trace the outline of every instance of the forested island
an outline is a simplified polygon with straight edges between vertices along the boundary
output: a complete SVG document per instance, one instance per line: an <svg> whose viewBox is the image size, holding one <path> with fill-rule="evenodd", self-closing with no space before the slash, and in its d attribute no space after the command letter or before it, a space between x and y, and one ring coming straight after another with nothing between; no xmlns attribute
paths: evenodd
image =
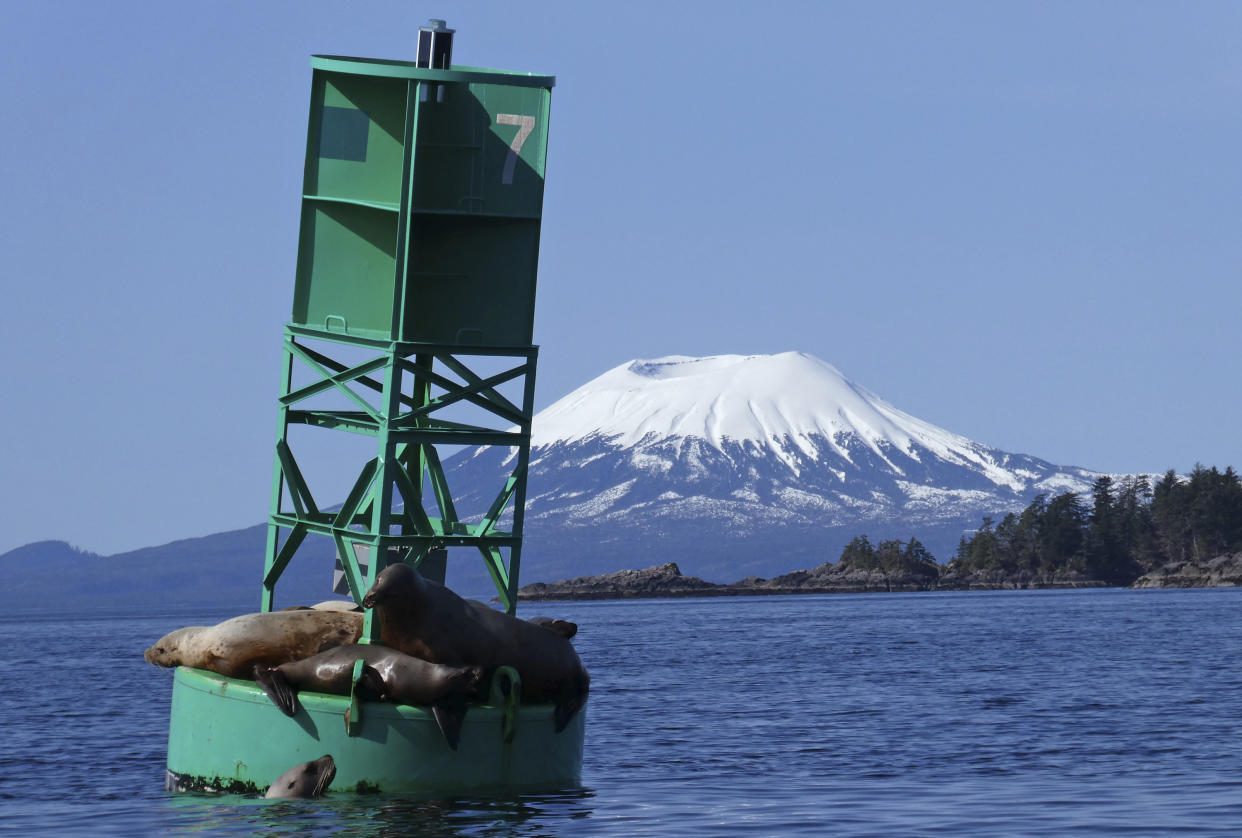
<svg viewBox="0 0 1242 838"><path fill-rule="evenodd" d="M1088 499L1071 492L1039 496L1021 512L1006 514L999 522L987 517L973 533L962 537L954 558L942 565L915 537L872 544L865 534L852 539L836 562L767 579L751 577L726 585L683 576L675 562L650 568L525 586L518 592L521 600L707 596L800 593L1098 587L1186 587L1242 585L1242 481L1231 466L1222 471L1197 465L1186 478L1171 470L1154 482L1146 476L1096 479Z"/></svg>

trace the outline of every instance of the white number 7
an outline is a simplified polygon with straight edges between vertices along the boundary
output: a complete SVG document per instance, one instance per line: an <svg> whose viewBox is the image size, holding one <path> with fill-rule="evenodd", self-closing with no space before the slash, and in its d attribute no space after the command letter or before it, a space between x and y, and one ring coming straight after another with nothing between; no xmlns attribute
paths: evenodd
<svg viewBox="0 0 1242 838"><path fill-rule="evenodd" d="M512 184L516 162L523 146L535 126L535 116L500 113L496 115L496 123L503 125L515 125L520 127L510 145L503 170L502 179L502 184Z"/></svg>

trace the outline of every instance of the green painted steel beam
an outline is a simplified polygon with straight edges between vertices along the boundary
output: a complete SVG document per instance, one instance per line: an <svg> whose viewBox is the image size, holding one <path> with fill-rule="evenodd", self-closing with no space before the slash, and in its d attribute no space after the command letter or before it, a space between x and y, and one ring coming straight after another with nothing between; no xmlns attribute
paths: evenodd
<svg viewBox="0 0 1242 838"><path fill-rule="evenodd" d="M290 491L290 497L300 515L308 513L315 516L320 512L313 498L286 440L280 439L277 443L277 454L285 479Z"/></svg>
<svg viewBox="0 0 1242 838"><path fill-rule="evenodd" d="M363 598L369 587L364 585L364 578L357 562L357 558L352 546L354 542L347 539L340 530L336 530L332 534L344 575L352 597L356 603L361 604ZM364 637L368 633L364 632Z"/></svg>
<svg viewBox="0 0 1242 838"><path fill-rule="evenodd" d="M530 344L495 345L404 340L342 333L318 327L288 322L284 328L287 335L299 336L347 346L372 348L393 353L402 358L419 353L452 353L456 355L476 356L522 357L533 358L538 355L538 346Z"/></svg>
<svg viewBox="0 0 1242 838"><path fill-rule="evenodd" d="M514 432L420 416L419 426L412 428L392 428L389 432L393 439L404 445L423 444L517 446L530 437L528 431ZM288 414L288 423L340 430L361 435L376 436L383 431L383 423L370 421L363 413L352 411L306 411L289 409Z"/></svg>
<svg viewBox="0 0 1242 838"><path fill-rule="evenodd" d="M506 406L486 397L481 397L478 391L487 390L525 374L525 367L521 366L507 371L485 380L481 380L466 387L461 387L434 398L395 420L395 427L408 427L410 421L461 401L466 400L490 412L518 425L526 419L517 409L511 410Z"/></svg>
<svg viewBox="0 0 1242 838"><path fill-rule="evenodd" d="M432 69L418 66L415 62L330 55L314 55L311 59L311 66L315 69L347 74L404 79L431 82L483 83L517 87L552 88L555 84L555 76L455 65L448 69Z"/></svg>
<svg viewBox="0 0 1242 838"><path fill-rule="evenodd" d="M514 447L529 443L529 434L487 430L482 431L447 429L417 429L415 430L393 431L392 435L394 439L406 444L479 445Z"/></svg>
<svg viewBox="0 0 1242 838"><path fill-rule="evenodd" d="M422 492L416 488L413 480L409 474L401 452L397 456L401 467L395 470L396 487L404 503L404 512L417 534L433 534L432 525L425 511L422 507Z"/></svg>
<svg viewBox="0 0 1242 838"><path fill-rule="evenodd" d="M264 588L269 591L273 590L277 581L308 533L308 527L304 524L296 524L291 529L270 567L266 571L263 581Z"/></svg>
<svg viewBox="0 0 1242 838"><path fill-rule="evenodd" d="M454 527L459 521L439 456L433 445L424 445L424 454L426 458L428 473L437 505L441 513L446 532L452 532Z"/></svg>
<svg viewBox="0 0 1242 838"><path fill-rule="evenodd" d="M290 424L301 424L332 429L337 429L359 434L374 436L379 432L380 423L360 411L336 411L318 410L314 411L289 409L288 420Z"/></svg>
<svg viewBox="0 0 1242 838"><path fill-rule="evenodd" d="M520 474L514 473L508 478L504 487L484 516L479 526L479 534L486 534L491 531L511 499L520 479Z"/></svg>
<svg viewBox="0 0 1242 838"><path fill-rule="evenodd" d="M280 398L280 404L291 405L317 394L334 389L349 393L353 393L345 385L349 382L364 378L368 373L384 367L387 358L381 357L354 367L344 369L326 376L316 383L309 385ZM307 359L319 355L299 346ZM321 370L325 365L317 365Z"/></svg>
<svg viewBox="0 0 1242 838"><path fill-rule="evenodd" d="M480 393L502 408L506 417L512 417L512 421L519 423L530 420L530 416L493 388L495 385L483 380L467 367L450 354L440 354L435 357L438 360L469 384L480 389ZM528 373L531 365L529 360L503 374L506 381Z"/></svg>
<svg viewBox="0 0 1242 838"><path fill-rule="evenodd" d="M390 534L383 537L388 546L410 547L427 545L434 541L443 541L445 546L476 546L480 544L487 546L508 547L521 543L521 536L498 530L482 532L480 524L470 524L462 522L447 522L435 516L427 516L430 533ZM334 536L339 534L346 538L365 539L370 537L367 533L344 526L337 526L329 522L304 520L287 513L277 513L270 518L278 527L287 528L302 526L310 533Z"/></svg>
<svg viewBox="0 0 1242 838"><path fill-rule="evenodd" d="M346 499L335 517L333 522L334 526L343 528L351 523L356 510L366 497L375 478L379 465L378 458L373 458L365 464Z"/></svg>
<svg viewBox="0 0 1242 838"><path fill-rule="evenodd" d="M503 563L503 557L497 547L479 544L478 548L481 555L506 612L510 614L514 613L516 602L510 591L509 575Z"/></svg>
<svg viewBox="0 0 1242 838"><path fill-rule="evenodd" d="M502 417L516 424L526 420L519 410L509 411L511 406L502 396L500 401L479 394L479 390L490 389L500 384L521 376L526 373L528 364L524 364L496 375L486 380L473 376L474 382L463 385L437 373L428 366L406 360L404 365L406 369L440 387L446 391L445 395L437 398L441 400L451 399L444 404L451 404L463 399L489 412ZM415 411L421 411L426 405L415 405Z"/></svg>
<svg viewBox="0 0 1242 838"><path fill-rule="evenodd" d="M358 405L366 413L376 421L380 421L380 413L351 389L343 385L332 382L336 389ZM328 379L332 378L332 373L317 363L303 347L291 341L290 349L300 360L320 374L323 378ZM378 359L385 362L387 359Z"/></svg>

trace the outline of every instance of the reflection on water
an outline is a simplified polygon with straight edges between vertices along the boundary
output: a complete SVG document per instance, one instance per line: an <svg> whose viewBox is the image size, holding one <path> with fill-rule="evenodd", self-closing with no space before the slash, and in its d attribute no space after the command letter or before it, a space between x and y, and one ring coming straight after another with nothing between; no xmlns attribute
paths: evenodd
<svg viewBox="0 0 1242 838"><path fill-rule="evenodd" d="M502 795L491 797L460 797L378 796L334 793L317 800L266 800L232 795L170 794L157 804L162 808L155 827L164 834L302 835L437 836L510 836L547 835L551 831L574 830L575 823L591 817L593 792L587 788L538 794Z"/></svg>

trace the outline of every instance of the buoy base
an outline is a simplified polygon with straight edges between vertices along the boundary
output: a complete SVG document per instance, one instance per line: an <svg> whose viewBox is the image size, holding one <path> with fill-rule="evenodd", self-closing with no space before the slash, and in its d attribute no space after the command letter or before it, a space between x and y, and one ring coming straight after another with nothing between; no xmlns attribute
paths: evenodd
<svg viewBox="0 0 1242 838"><path fill-rule="evenodd" d="M206 671L179 666L175 672L170 722L166 785L169 789L249 793L261 792L290 767L331 753L338 767L331 791L407 793L566 788L580 783L585 727L585 706L561 733L555 733L552 704L522 705L510 730L512 740L506 743L504 707L472 704L468 710L457 751L449 748L429 708L373 702L361 703L361 723L347 730L348 697L300 692L301 711L294 717L286 717L254 682L230 678Z"/></svg>

